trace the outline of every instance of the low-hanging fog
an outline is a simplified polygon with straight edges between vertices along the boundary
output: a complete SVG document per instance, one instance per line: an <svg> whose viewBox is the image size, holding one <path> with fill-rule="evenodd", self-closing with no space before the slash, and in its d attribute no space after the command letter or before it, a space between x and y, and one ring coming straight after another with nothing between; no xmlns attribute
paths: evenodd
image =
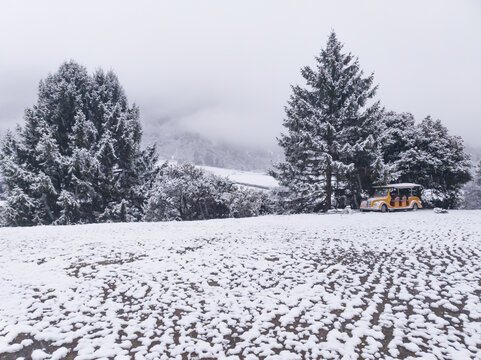
<svg viewBox="0 0 481 360"><path fill-rule="evenodd" d="M301 83L299 68L313 63L313 58L325 44L329 31L334 28L347 50L358 56L365 72L375 72L375 79L379 86L378 97L387 109L413 112L418 120L429 114L442 120L452 133L463 136L467 143L478 147L481 130L480 104L481 90L481 2L473 0L460 2L416 1L391 2L379 1L360 2L284 1L210 1L206 2L190 1L75 1L6 1L1 3L0 20L0 132L22 121L23 110L35 102L38 82L50 72L54 72L64 60L74 59L93 71L98 67L115 70L125 88L130 100L140 105L145 135L153 137L165 122L213 140L260 148L271 148L282 128L283 110L290 93L290 84Z"/></svg>

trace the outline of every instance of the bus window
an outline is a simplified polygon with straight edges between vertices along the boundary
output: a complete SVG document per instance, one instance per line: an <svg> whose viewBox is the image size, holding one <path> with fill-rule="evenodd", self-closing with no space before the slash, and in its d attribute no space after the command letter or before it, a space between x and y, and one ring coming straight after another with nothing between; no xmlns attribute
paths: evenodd
<svg viewBox="0 0 481 360"><path fill-rule="evenodd" d="M372 197L384 197L388 195L388 189L386 188L376 188L373 193Z"/></svg>

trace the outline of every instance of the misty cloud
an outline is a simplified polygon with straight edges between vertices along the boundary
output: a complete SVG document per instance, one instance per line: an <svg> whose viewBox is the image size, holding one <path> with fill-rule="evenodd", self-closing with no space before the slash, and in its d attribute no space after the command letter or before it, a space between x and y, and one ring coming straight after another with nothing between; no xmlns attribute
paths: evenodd
<svg viewBox="0 0 481 360"><path fill-rule="evenodd" d="M419 120L429 114L442 120L453 133L463 136L469 144L479 144L481 129L479 102L481 95L481 2L441 3L435 1L391 3L385 1L329 3L314 1L290 2L286 1L198 2L116 1L40 2L3 2L0 14L0 42L3 46L0 61L0 130L4 130L21 121L24 109L34 103L39 80L57 69L64 60L73 59L85 65L92 71L99 67L115 70L131 101L139 104L146 131L167 120L176 122L180 127L206 135L213 139L258 146L271 146L282 129L283 110L290 93L290 84L301 83L299 68L313 63L313 58L324 45L330 30L334 28L347 50L360 57L360 63L367 73L375 70L375 81L380 84L378 97L389 110L413 112Z"/></svg>

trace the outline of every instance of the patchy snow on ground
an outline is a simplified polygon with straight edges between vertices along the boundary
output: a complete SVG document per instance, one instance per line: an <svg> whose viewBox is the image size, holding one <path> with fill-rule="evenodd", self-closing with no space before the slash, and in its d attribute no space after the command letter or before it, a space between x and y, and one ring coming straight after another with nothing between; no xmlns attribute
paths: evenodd
<svg viewBox="0 0 481 360"><path fill-rule="evenodd" d="M454 211L441 215L428 211L395 213L275 216L191 222L116 224L0 229L0 359L6 359L325 359L481 359L481 211Z"/></svg>

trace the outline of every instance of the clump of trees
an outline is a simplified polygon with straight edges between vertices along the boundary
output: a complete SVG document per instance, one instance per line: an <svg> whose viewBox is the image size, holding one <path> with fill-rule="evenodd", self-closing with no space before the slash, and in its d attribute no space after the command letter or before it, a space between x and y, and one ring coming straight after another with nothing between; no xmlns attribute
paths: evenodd
<svg viewBox="0 0 481 360"><path fill-rule="evenodd" d="M97 71L90 76L84 67L72 61L63 64L58 71L40 82L37 103L25 111L25 125L6 135L2 142L0 157L0 168L6 188L7 203L4 216L7 225L66 224L108 221L133 221L141 219L145 196L157 171L155 148L141 149L141 130L138 107L130 104L114 72Z"/></svg>
<svg viewBox="0 0 481 360"><path fill-rule="evenodd" d="M159 166L155 147L140 148L142 132L139 117L139 109L134 105L130 105L116 75L112 71L105 73L100 69L90 76L85 67L71 61L61 65L58 71L40 82L37 103L25 112L25 124L4 137L1 144L0 161L1 183L6 201L1 212L3 224L13 226L23 226L43 224L70 224L119 221L188 220L234 217L255 216L266 210L266 194L239 188L229 180L208 174L190 164Z"/></svg>
<svg viewBox="0 0 481 360"><path fill-rule="evenodd" d="M189 220L201 220L219 218L256 216L268 211L268 199L265 193L239 187L229 180L204 171L189 163L179 165L166 163L158 174L148 195L144 211L144 221Z"/></svg>
<svg viewBox="0 0 481 360"><path fill-rule="evenodd" d="M271 173L286 190L287 195L283 202L287 211L308 212L329 209L333 206L350 206L357 208L362 197L366 196L373 184L384 184L388 182L417 182L425 187L425 204L433 206L454 207L459 204L461 186L470 180L470 161L461 138L450 135L440 121L428 117L417 125L412 114L385 111L375 99L376 87L373 83L373 73L365 77L357 59L352 54L343 52L343 46L332 31L325 48L316 59L316 68L306 67L300 70L307 86L293 86L291 96L287 106L284 124L286 131L278 140L285 153L285 161L275 165Z"/></svg>

